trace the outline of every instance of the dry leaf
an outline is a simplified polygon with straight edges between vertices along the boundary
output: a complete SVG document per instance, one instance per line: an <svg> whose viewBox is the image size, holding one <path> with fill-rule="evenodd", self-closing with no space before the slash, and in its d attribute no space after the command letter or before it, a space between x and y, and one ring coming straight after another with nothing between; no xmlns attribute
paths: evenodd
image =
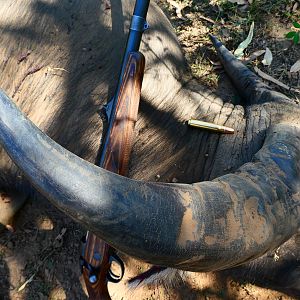
<svg viewBox="0 0 300 300"><path fill-rule="evenodd" d="M266 51L263 59L262 62L264 65L269 66L271 65L273 58L273 56L271 50L267 47L266 46Z"/></svg>
<svg viewBox="0 0 300 300"><path fill-rule="evenodd" d="M292 66L290 70L291 73L295 73L300 71L300 59L293 65Z"/></svg>
<svg viewBox="0 0 300 300"><path fill-rule="evenodd" d="M241 43L239 44L238 48L234 51L234 55L238 58L240 58L242 57L244 53L243 53L244 51L248 46L251 42L253 37L254 26L254 22L252 22L247 38Z"/></svg>

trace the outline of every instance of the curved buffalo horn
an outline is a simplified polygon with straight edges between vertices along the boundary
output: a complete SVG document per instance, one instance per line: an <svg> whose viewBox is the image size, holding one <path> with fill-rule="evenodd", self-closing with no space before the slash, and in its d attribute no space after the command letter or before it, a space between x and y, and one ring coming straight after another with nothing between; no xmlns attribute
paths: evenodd
<svg viewBox="0 0 300 300"><path fill-rule="evenodd" d="M24 172L35 187L58 207L73 218L86 226L119 250L149 262L157 264L198 271L222 269L244 262L280 245L298 230L300 217L300 186L299 182L300 170L300 128L284 125L278 125L271 130L263 148L255 155L255 161L244 165L235 173L220 177L211 182L204 182L191 185L179 184L163 184L137 181L122 177L91 164L74 155L46 136L22 114L5 94L0 93L0 141L13 160Z"/></svg>
<svg viewBox="0 0 300 300"><path fill-rule="evenodd" d="M264 146L255 156L253 162L244 165L234 173L220 177L212 181L192 184L166 184L137 181L114 174L89 163L66 150L43 133L23 115L6 95L0 92L0 141L12 159L23 171L34 186L55 205L74 219L83 224L114 247L130 255L154 264L196 271L210 271L231 267L255 258L272 249L276 248L298 231L300 223L300 128L290 125L280 124L270 128Z"/></svg>
<svg viewBox="0 0 300 300"><path fill-rule="evenodd" d="M271 101L290 101L290 99L284 95L280 93L271 90L269 86L263 83L260 78L248 69L245 65L235 58L219 40L210 34L210 38L217 52L222 64L225 69L227 74L233 82L235 87L244 98L248 104L257 104L266 102Z"/></svg>

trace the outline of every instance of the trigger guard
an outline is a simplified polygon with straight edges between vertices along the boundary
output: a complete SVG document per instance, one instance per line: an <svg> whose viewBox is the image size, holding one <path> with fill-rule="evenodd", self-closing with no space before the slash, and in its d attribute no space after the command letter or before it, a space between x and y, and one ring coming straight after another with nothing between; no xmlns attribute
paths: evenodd
<svg viewBox="0 0 300 300"><path fill-rule="evenodd" d="M121 271L121 274L119 276L113 273L111 269L108 270L107 279L108 281L113 283L117 283L121 281L124 275L125 271L125 267L123 262L120 257L116 254L112 254L110 257L110 262L111 262L115 261L120 267Z"/></svg>

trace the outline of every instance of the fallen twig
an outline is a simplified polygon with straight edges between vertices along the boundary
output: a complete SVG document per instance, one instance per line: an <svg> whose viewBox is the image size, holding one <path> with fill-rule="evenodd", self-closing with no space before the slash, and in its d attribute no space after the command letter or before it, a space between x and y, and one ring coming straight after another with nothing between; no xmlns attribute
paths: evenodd
<svg viewBox="0 0 300 300"><path fill-rule="evenodd" d="M290 87L287 85L276 79L260 70L259 68L255 66L254 69L257 74L264 79L273 83L289 91L295 92L300 94L300 90Z"/></svg>
<svg viewBox="0 0 300 300"><path fill-rule="evenodd" d="M201 15L198 15L199 18L213 24L217 23L215 21L211 19Z"/></svg>

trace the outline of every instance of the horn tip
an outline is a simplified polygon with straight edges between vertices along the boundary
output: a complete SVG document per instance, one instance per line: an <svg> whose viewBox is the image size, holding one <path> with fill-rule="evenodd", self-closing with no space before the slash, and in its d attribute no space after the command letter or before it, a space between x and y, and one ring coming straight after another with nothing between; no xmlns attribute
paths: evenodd
<svg viewBox="0 0 300 300"><path fill-rule="evenodd" d="M223 46L223 43L215 36L211 34L209 34L209 37L213 45L216 49L221 48L219 47Z"/></svg>

